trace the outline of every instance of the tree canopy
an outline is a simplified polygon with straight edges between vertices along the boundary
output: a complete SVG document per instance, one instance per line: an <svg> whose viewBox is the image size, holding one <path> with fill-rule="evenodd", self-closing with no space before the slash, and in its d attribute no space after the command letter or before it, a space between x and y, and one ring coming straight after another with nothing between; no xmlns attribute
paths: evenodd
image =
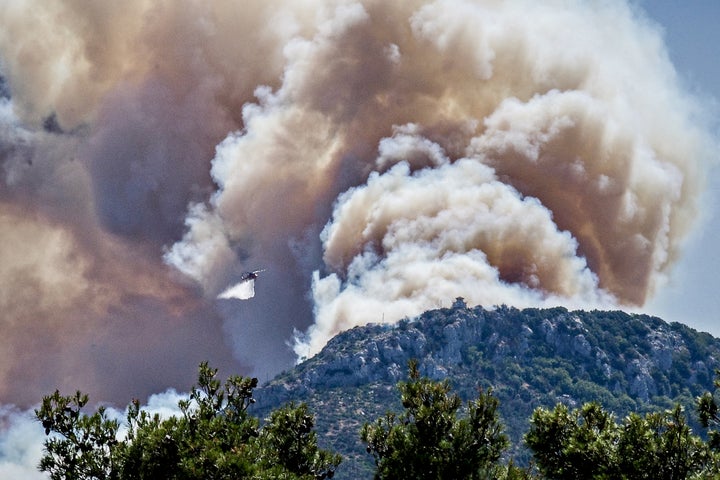
<svg viewBox="0 0 720 480"><path fill-rule="evenodd" d="M707 478L714 470L715 459L707 444L689 429L683 409L678 404L674 409L642 415L631 413L618 424L613 416L596 403L588 403L572 411L560 403L553 409L537 408L532 416L530 429L525 438L540 472L548 479L622 479L633 480Z"/></svg>
<svg viewBox="0 0 720 480"><path fill-rule="evenodd" d="M573 409L563 404L534 410L525 441L532 454L532 466L521 469L506 457L508 442L492 391L479 389L476 398L464 405L447 380L436 381L420 375L417 361L410 361L408 380L397 383L403 409L363 425L359 435L375 461L374 479L454 480L459 479L583 479L664 480L720 478L720 412L714 391L697 398L700 423L709 430L707 440L692 432L682 407L643 414L631 413L618 422L613 414L594 401ZM89 398L80 392L64 397L57 391L43 399L42 405L35 413L48 435L39 468L53 480L200 479L251 479L318 480L333 478L342 457L319 447L314 416L305 404L289 403L271 412L264 422L249 413L258 379L233 376L221 384L216 371L203 362L199 369L198 383L178 405L180 414L166 418L146 412L135 399L127 408L126 430L120 435L120 422L107 416L104 406L89 414L83 412Z"/></svg>
<svg viewBox="0 0 720 480"><path fill-rule="evenodd" d="M79 392L71 396L61 396L58 391L44 399L36 414L49 436L45 443L45 453L39 465L40 470L50 473L51 479L87 480L164 479L257 479L318 480L332 477L341 460L339 455L318 448L313 416L304 404L289 404L274 411L261 427L259 419L248 413L248 408L254 401L252 394L258 379L232 376L223 384L217 379L217 370L202 362L199 369L198 383L187 398L179 402L180 415L163 419L157 414L151 415L140 407L139 401L135 400L128 406L126 436L119 438L119 422L107 418L105 409L101 407L91 414L82 413L89 397Z"/></svg>
<svg viewBox="0 0 720 480"><path fill-rule="evenodd" d="M416 361L410 361L409 381L398 383L404 410L401 414L388 413L373 424L366 423L361 429L361 438L367 445L367 451L373 455L377 467L374 479L431 479L436 480L498 478L506 478L508 467L501 466L500 459L509 443L497 414L498 400L492 396L491 391L480 391L477 398L466 406L464 415L459 415L462 403L459 397L452 392L448 381L433 381L420 375Z"/></svg>

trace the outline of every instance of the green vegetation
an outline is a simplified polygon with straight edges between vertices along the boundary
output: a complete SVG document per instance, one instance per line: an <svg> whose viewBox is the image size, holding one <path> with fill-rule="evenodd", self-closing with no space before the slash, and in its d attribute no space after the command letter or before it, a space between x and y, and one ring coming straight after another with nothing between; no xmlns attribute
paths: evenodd
<svg viewBox="0 0 720 480"><path fill-rule="evenodd" d="M179 417L162 419L142 411L137 401L130 405L124 427L106 416L102 407L90 416L82 413L88 398L80 393L65 398L57 392L45 399L37 414L49 436L41 466L53 479L198 478L331 478L341 479L398 478L608 478L719 478L720 418L713 373L720 367L720 340L678 324L669 324L652 317L614 312L570 312L565 309L468 308L460 301L451 308L435 310L395 325L371 325L344 332L333 339L321 353L259 388L255 380L233 376L221 386L215 371L202 364L198 385L182 403ZM407 378L406 364L417 357Z"/></svg>
<svg viewBox="0 0 720 480"><path fill-rule="evenodd" d="M553 410L539 408L533 413L530 431L524 436L543 478L563 480L602 479L645 479L649 480L701 478L711 478L718 473L717 463L720 459L700 437L691 433L681 406L677 405L673 410L649 413L643 416L632 413L618 425L612 415L598 404L590 402L577 409L571 410L559 403Z"/></svg>
<svg viewBox="0 0 720 480"><path fill-rule="evenodd" d="M345 460L336 473L336 478L353 480L373 470L374 466L357 434L360 425L383 415L387 409L399 414L403 408L394 386L403 379L408 359L417 358L421 373L434 380L447 380L464 403L475 399L478 391L492 387L494 396L499 400L498 413L510 442L508 455L524 466L533 461L523 439L534 410L539 407L552 408L560 402L572 410L588 402L598 402L619 420L634 412L641 414L673 409L678 402L688 412L694 411L696 398L712 388L713 371L720 367L720 340L680 324L669 324L657 318L614 311L570 311L564 308L532 309L466 307L461 301L452 307L428 311L416 318L404 320L395 325L369 325L341 333L331 341L321 353L258 389L258 403L251 408L263 414L290 400L305 401L318 416L317 429L321 446L341 453ZM702 428L696 415L689 415L688 424L697 432Z"/></svg>
<svg viewBox="0 0 720 480"><path fill-rule="evenodd" d="M319 480L332 477L341 460L339 455L318 448L313 418L305 404L290 404L273 411L266 423L260 428L258 418L248 415L248 408L254 401L252 394L257 384L257 379L232 376L222 385L216 377L217 371L204 363L200 365L198 386L193 387L188 399L179 401L180 416L163 419L142 410L136 400L129 406L127 415L128 433L122 440L118 435L119 422L108 419L102 407L90 415L80 412L89 399L78 391L74 396L62 396L57 392L44 398L36 415L50 437L45 441L45 453L39 465L40 470L49 473L51 479L100 480L151 479L251 479Z"/></svg>
<svg viewBox="0 0 720 480"><path fill-rule="evenodd" d="M499 402L490 391L479 391L476 399L465 405L446 381L434 381L421 375L416 361L409 361L409 379L398 383L403 411L399 414L388 412L374 422L363 424L359 434L375 462L374 479L454 480L511 479L601 480L682 479L717 478L720 474L720 451L718 447L719 406L713 393L707 392L697 399L701 424L711 428L707 441L692 433L680 404L669 410L644 414L631 413L618 424L613 415L596 402L589 402L574 410L560 403L552 409L538 407L533 413L525 440L532 453L533 466L522 469L502 458L510 445L498 413ZM57 392L45 398L36 415L49 436L39 468L54 480L129 479L332 479L341 456L318 448L313 416L304 404L289 404L272 412L264 426L247 412L257 380L233 376L222 386L216 378L217 371L202 363L197 387L193 387L188 399L179 401L180 415L164 420L141 409L137 400L129 406L127 417L128 430L123 439L118 438L119 422L107 418L102 407L90 416L80 412L89 399L79 392L65 398Z"/></svg>
<svg viewBox="0 0 720 480"><path fill-rule="evenodd" d="M361 438L367 445L367 451L374 456L376 467L375 479L397 479L402 478L424 480L503 478L507 476L506 468L497 463L502 453L508 447L508 439L502 432L503 428L497 415L498 401L488 392L480 392L477 399L468 404L464 418L457 418L462 402L458 396L450 393L449 382L434 382L427 378L421 378L416 362L410 361L409 381L398 383L404 410L400 416L390 412L372 424L366 423L361 430Z"/></svg>

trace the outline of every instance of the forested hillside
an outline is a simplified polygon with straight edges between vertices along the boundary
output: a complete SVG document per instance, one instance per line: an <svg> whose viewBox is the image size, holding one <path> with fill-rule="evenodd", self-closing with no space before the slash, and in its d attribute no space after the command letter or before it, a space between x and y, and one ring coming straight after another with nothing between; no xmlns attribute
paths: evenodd
<svg viewBox="0 0 720 480"><path fill-rule="evenodd" d="M500 413L513 445L512 452L517 460L528 460L521 441L534 407L562 403L575 408L589 401L597 401L620 418L632 411L641 412L670 408L677 402L684 405L692 424L697 424L694 411L695 397L712 388L713 375L720 357L720 340L677 323L669 324L657 318L614 311L569 311L563 308L519 310L502 306L490 311L481 307L469 308L459 298L451 308L429 311L414 319L403 320L396 325L371 325L350 330L335 337L321 353L280 375L257 391L255 410L261 414L289 401L307 401L316 415L320 443L343 454L345 460L338 470L338 478L369 478L372 463L357 435L363 423L373 421L388 410L401 408L395 383L406 378L408 360L417 358L421 373L435 379L449 379L455 391L465 399L476 397L479 388L491 387L500 401Z"/></svg>

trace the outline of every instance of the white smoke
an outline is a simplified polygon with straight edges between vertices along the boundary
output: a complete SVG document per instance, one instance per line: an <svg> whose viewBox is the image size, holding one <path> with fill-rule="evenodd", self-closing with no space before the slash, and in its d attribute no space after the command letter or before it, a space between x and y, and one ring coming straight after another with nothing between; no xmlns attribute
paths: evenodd
<svg viewBox="0 0 720 480"><path fill-rule="evenodd" d="M213 332L226 339L233 354L261 373L275 373L295 357L286 344L296 330L308 332L301 354L315 353L334 332L375 319L391 322L463 295L472 304L641 306L666 278L696 217L704 165L713 152L697 101L682 92L658 30L627 2L450 0L389 2L371 0L215 1L166 4L133 0L121 8L82 1L11 2L0 14L0 65L13 99L3 107L3 165L6 185L0 211L22 225L27 248L41 248L32 231L54 231L63 238L58 264L72 257L72 281L48 283L48 311L61 311L63 329L47 329L47 343L73 344L72 316L82 311L84 331L104 331L83 344L113 343L108 317L143 318L138 338L149 342L158 326L145 311L150 302L162 318L177 316L202 326L201 316L220 317ZM250 302L214 302L252 265L271 266L272 273ZM102 384L101 365L77 358L61 367L63 379L90 364L93 387ZM37 308L24 297L14 296L5 303L20 312ZM41 262L31 262L24 278L49 278ZM55 295L61 283L77 295ZM164 270L160 257L186 277ZM377 282L388 282L394 287L376 293ZM13 275L0 272L0 281L11 285ZM14 364L10 361L3 378L13 378ZM29 343L21 329L11 337Z"/></svg>
<svg viewBox="0 0 720 480"><path fill-rule="evenodd" d="M706 161L716 153L698 101L683 92L659 31L628 1L362 0L250 0L93 2L89 0L10 0L0 10L0 282L1 289L0 402L29 406L55 388L88 391L92 397L118 401L189 383L199 360L266 377L317 351L337 332L369 322L393 322L462 297L471 305L641 306L667 278L697 217ZM29 461L15 446L32 437L19 424L5 423L12 430L3 446L3 477L14 478ZM216 301L217 295L236 285L249 266L269 268L248 302ZM299 329L294 350L286 344Z"/></svg>
<svg viewBox="0 0 720 480"><path fill-rule="evenodd" d="M392 322L463 297L471 304L554 305L585 307L643 304L667 275L696 213L703 161L710 156L708 137L696 122L697 106L680 88L658 33L624 3L442 1L387 4L372 2L324 2L312 28L289 40L284 49L285 68L279 88L261 87L255 91L257 102L243 106L243 129L225 138L213 159L212 176L219 186L201 222L193 215L184 239L172 247L166 259L185 272L203 271L194 277L214 291L217 278L231 279L226 266L211 269L212 259L239 247L250 260L263 254L275 258L306 231L324 224L329 199L337 198L322 236L323 262L312 275L314 322L294 347L301 357L316 353L334 333L372 321ZM197 249L194 237L214 239ZM196 249L203 253L181 257L175 253Z"/></svg>
<svg viewBox="0 0 720 480"><path fill-rule="evenodd" d="M246 300L255 296L255 280L249 279L240 281L236 284L229 287L218 295L217 299L233 299Z"/></svg>
<svg viewBox="0 0 720 480"><path fill-rule="evenodd" d="M493 170L476 159L465 158L435 169L422 169L411 175L408 164L400 163L382 175L372 174L366 185L352 190L341 196L332 221L323 232L325 259L328 264L346 273L344 283L336 273L313 281L317 309L316 324L310 329L308 344L300 343L296 350L301 357L317 353L328 339L343 330L358 324L394 320L449 304L457 296L464 297L469 304L526 306L567 304L586 307L612 304L612 297L598 288L597 279L577 252L577 242L569 233L558 230L549 211L535 198L524 198L512 187L497 180Z"/></svg>
<svg viewBox="0 0 720 480"><path fill-rule="evenodd" d="M9 407L3 407L0 411L0 425L2 425L2 434L0 438L0 477L6 479L20 479L35 480L48 479L47 475L40 473L37 468L42 454L42 446L44 438L44 433L41 426L34 417L32 411L21 412Z"/></svg>

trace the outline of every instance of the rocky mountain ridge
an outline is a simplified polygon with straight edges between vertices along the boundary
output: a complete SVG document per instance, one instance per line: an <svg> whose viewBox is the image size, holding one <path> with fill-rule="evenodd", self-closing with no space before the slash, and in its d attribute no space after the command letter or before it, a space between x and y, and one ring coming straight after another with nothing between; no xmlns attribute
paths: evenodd
<svg viewBox="0 0 720 480"><path fill-rule="evenodd" d="M474 397L478 388L492 387L501 404L500 411L516 453L522 454L522 437L533 409L538 406L553 406L560 401L574 407L590 400L597 401L621 417L631 411L640 412L669 407L679 401L692 414L695 397L711 389L715 369L720 368L720 340L678 323L667 323L658 318L615 311L569 311L564 308L520 310L504 306L491 309L480 307L468 308L463 299L457 299L451 308L428 311L416 318L403 320L394 325L369 325L344 332L332 339L320 353L278 376L257 391L258 409L264 411L289 401L307 401L316 414L318 431L328 446L342 452L355 470L345 478L361 478L370 459L364 457L357 433L363 422L372 421L386 411L400 408L395 384L406 377L408 359L418 359L421 373L435 379L448 378L455 391L465 400Z"/></svg>
<svg viewBox="0 0 720 480"><path fill-rule="evenodd" d="M444 379L466 366L475 350L482 351L485 358L496 364L507 361L528 362L540 352L580 363L581 377L589 377L611 391L620 394L625 393L637 401L646 402L658 395L674 397L681 392L671 379L677 377L676 373L685 373L687 382L706 389L711 387L713 370L720 366L720 340L680 324L668 324L657 318L620 312L570 312L562 308L549 310L501 308L490 311L478 306L469 310L460 298L452 308L426 312L414 320L404 320L395 325L370 325L345 332L331 340L321 353L276 378L263 387L263 395L292 398L310 393L318 388L353 387L376 382L396 382L405 378L407 361L411 358L419 359L423 374L435 379ZM598 337L607 322L622 322L633 334L626 338L612 336L614 332L606 330ZM542 312L548 314L539 321L537 315Z"/></svg>

